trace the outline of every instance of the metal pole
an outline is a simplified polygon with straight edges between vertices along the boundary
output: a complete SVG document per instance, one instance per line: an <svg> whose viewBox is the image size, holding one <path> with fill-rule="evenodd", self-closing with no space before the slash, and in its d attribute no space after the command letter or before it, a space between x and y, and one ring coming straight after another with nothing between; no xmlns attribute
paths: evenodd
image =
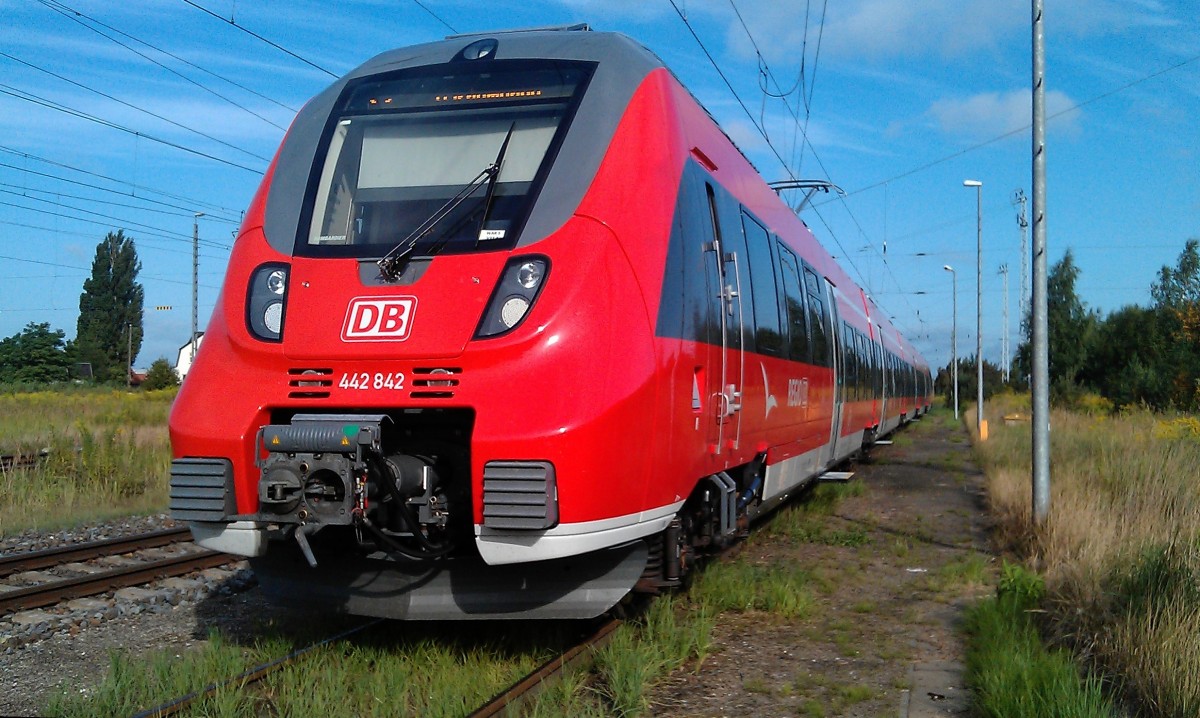
<svg viewBox="0 0 1200 718"><path fill-rule="evenodd" d="M1047 281L1046 196L1044 51L1043 0L1032 0L1032 213L1033 217L1032 248L1033 281L1032 314L1032 471L1033 517L1036 524L1043 524L1048 517L1050 498L1050 424L1049 401Z"/></svg>
<svg viewBox="0 0 1200 718"><path fill-rule="evenodd" d="M1002 369L1002 376L1005 384L1009 383L1010 377L1010 373L1009 368L1011 363L1011 359L1009 351L1009 310L1008 275L1008 265L1004 264L1000 266L999 273L1003 278L1003 292L1004 296L1003 311L1003 334L1001 340L1002 360L1003 364Z"/></svg>
<svg viewBox="0 0 1200 718"><path fill-rule="evenodd" d="M950 265L945 265L944 269L952 273L952 357L953 379L953 403L955 420L959 420L958 379L957 336L957 292L956 271Z"/></svg>
<svg viewBox="0 0 1200 718"><path fill-rule="evenodd" d="M192 292L190 354L190 363L194 363L196 348L196 338L198 330L198 219L205 214L201 212L194 214L192 249Z"/></svg>
<svg viewBox="0 0 1200 718"><path fill-rule="evenodd" d="M127 389L131 389L132 365L132 324L127 322Z"/></svg>
<svg viewBox="0 0 1200 718"><path fill-rule="evenodd" d="M982 182L975 180L965 180L963 184L968 187L974 187L977 191L977 350L976 354L977 376L977 420L976 428L982 437L983 429L983 411L984 407L983 394L983 382L982 297L982 220L981 197Z"/></svg>

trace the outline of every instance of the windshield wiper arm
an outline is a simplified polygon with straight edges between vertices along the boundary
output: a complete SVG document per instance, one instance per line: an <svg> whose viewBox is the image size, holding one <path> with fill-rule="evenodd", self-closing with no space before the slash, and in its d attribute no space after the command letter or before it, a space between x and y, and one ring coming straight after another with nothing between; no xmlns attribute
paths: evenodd
<svg viewBox="0 0 1200 718"><path fill-rule="evenodd" d="M473 179L461 188L459 192L440 207L382 258L376 262L383 276L388 279L396 279L402 268L401 260L413 250L419 240L433 230L435 226L448 216L464 201L489 178L498 174L499 168L494 164L485 168Z"/></svg>
<svg viewBox="0 0 1200 718"><path fill-rule="evenodd" d="M490 212L501 167L517 122L513 121L502 143L495 160L491 167L495 170L490 176L477 236L474 244L477 248L482 237Z"/></svg>

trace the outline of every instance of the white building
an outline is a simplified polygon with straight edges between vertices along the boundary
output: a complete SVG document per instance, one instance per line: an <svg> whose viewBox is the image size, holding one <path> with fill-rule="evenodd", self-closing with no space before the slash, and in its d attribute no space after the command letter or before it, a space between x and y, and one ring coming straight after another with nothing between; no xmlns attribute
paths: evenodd
<svg viewBox="0 0 1200 718"><path fill-rule="evenodd" d="M180 347L175 368L181 382L184 379L191 366L193 351L193 342L189 342ZM202 342L203 332L198 332L194 338L195 350L198 351Z"/></svg>

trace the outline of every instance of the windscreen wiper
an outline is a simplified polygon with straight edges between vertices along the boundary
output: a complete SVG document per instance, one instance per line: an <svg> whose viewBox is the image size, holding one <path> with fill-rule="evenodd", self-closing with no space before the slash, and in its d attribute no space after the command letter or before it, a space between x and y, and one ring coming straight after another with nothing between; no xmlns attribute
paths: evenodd
<svg viewBox="0 0 1200 718"><path fill-rule="evenodd" d="M492 173L488 181L488 188L479 225L479 230L476 236L475 245L477 247L484 234L485 228L490 212L501 167L508 147L515 128L515 120L511 125L499 150L496 158L492 166L496 171Z"/></svg>
<svg viewBox="0 0 1200 718"><path fill-rule="evenodd" d="M403 260L415 247L419 241L433 231L435 227L486 182L488 186L482 221L486 221L503 159L515 128L515 121L509 129L494 162L483 170L473 179L461 188L459 192L434 212L386 255L377 262L382 276L390 280L396 280L403 268ZM483 225L481 221L480 232Z"/></svg>
<svg viewBox="0 0 1200 718"><path fill-rule="evenodd" d="M377 261L381 274L388 279L395 279L402 269L402 261L413 249L419 240L430 233L440 222L448 216L492 175L499 172L495 165L489 165L467 184L453 197L441 206L382 258Z"/></svg>

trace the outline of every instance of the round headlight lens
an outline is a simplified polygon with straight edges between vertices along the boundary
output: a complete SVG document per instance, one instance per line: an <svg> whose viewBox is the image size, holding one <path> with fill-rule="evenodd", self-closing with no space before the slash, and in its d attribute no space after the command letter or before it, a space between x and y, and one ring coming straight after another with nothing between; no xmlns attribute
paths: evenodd
<svg viewBox="0 0 1200 718"><path fill-rule="evenodd" d="M540 282L543 276L543 269L540 263L532 262L526 262L519 267L517 275L517 281L524 289L534 289Z"/></svg>
<svg viewBox="0 0 1200 718"><path fill-rule="evenodd" d="M265 308L263 314L263 323L267 330L276 335L280 335L283 312L283 303L280 301L275 301L268 304Z"/></svg>
<svg viewBox="0 0 1200 718"><path fill-rule="evenodd" d="M507 299L504 303L501 310L501 320L507 328L512 328L521 320L527 311L530 305L529 301L523 297L519 296L514 296Z"/></svg>
<svg viewBox="0 0 1200 718"><path fill-rule="evenodd" d="M269 273L267 280L267 287L273 294L282 295L285 291L287 280L287 275L285 271L277 269Z"/></svg>

